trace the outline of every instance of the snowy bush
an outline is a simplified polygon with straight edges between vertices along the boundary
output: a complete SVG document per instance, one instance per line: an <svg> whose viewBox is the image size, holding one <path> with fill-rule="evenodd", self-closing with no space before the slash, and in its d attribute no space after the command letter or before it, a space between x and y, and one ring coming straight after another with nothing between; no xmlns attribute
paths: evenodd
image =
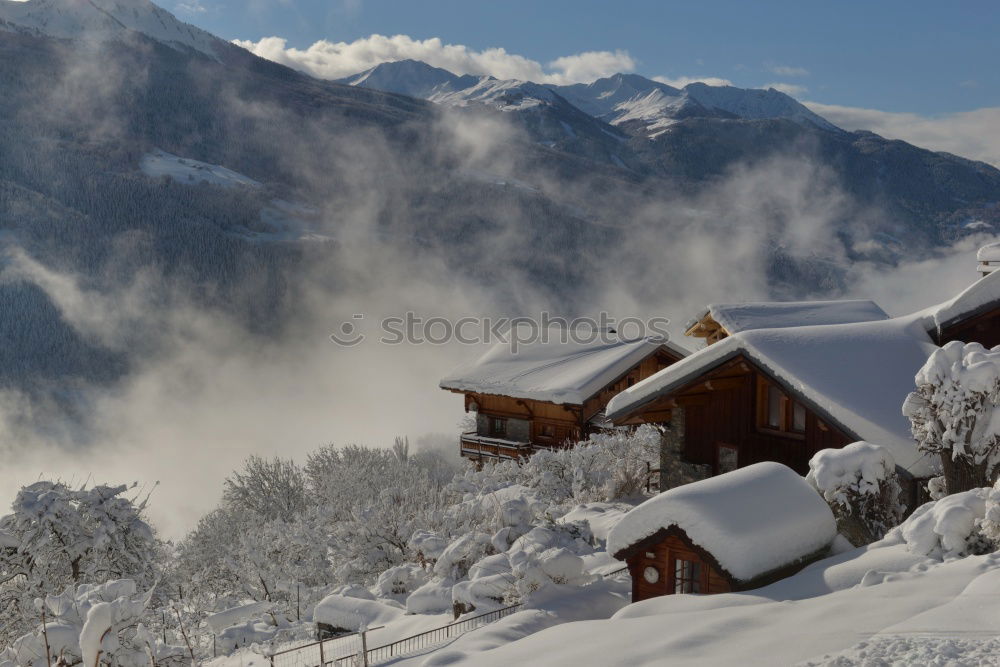
<svg viewBox="0 0 1000 667"><path fill-rule="evenodd" d="M135 582L131 580L118 580L99 585L82 585L58 595L50 595L36 601L37 611L46 613L47 623L36 630L19 638L4 652L8 661L15 665L27 667L54 664L60 659L66 664L82 663L88 666L107 664L139 667L151 663L181 665L188 657L183 647L165 645L148 632L142 622L151 598L151 592L137 595Z"/></svg>
<svg viewBox="0 0 1000 667"><path fill-rule="evenodd" d="M375 585L375 590L378 597L402 602L414 591L426 583L430 577L428 573L418 564L411 563L389 568L380 575Z"/></svg>
<svg viewBox="0 0 1000 667"><path fill-rule="evenodd" d="M905 508L900 502L900 488L893 458L884 447L865 442L856 442L839 449L827 449L819 451L811 458L806 479L824 498L830 506L837 520L839 532L857 547L880 539L901 521Z"/></svg>
<svg viewBox="0 0 1000 667"><path fill-rule="evenodd" d="M921 451L940 457L948 494L990 486L996 481L1000 456L1000 413L996 409L1000 399L1000 348L986 350L981 344L953 341L933 352L915 377L916 390L907 396L902 412L910 419L913 434Z"/></svg>
<svg viewBox="0 0 1000 667"><path fill-rule="evenodd" d="M897 530L910 551L933 558L944 559L991 552L997 548L993 519L987 520L988 513L995 517L999 514L996 509L1000 498L1000 492L994 489L981 488L950 495L940 500L924 504L915 511Z"/></svg>
<svg viewBox="0 0 1000 667"><path fill-rule="evenodd" d="M451 488L460 492L482 492L519 484L531 490L540 501L557 506L596 501L611 501L639 495L645 487L648 463L659 462L660 432L653 426L643 425L635 429L615 429L596 434L572 448L552 451L547 450L539 451L525 461L505 461L486 466L481 470L470 470L456 479Z"/></svg>
<svg viewBox="0 0 1000 667"><path fill-rule="evenodd" d="M0 615L7 621L0 628L0 646L18 636L39 620L34 600L85 582L100 582L127 577L135 580L143 587L151 587L156 577L156 565L162 554L151 528L142 518L146 503L124 496L130 487L123 485L72 489L59 482L40 481L21 489L14 500L11 514L0 518L0 534L4 535L0 548Z"/></svg>

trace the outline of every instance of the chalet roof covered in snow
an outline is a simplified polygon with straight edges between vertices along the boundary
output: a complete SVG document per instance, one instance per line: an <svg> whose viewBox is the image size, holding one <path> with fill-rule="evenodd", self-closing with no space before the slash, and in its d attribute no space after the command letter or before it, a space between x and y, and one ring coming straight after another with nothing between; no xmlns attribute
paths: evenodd
<svg viewBox="0 0 1000 667"><path fill-rule="evenodd" d="M928 335L920 318L908 317L872 322L744 331L726 338L699 351L627 389L613 398L607 408L608 418L615 421L633 413L647 403L681 389L708 371L741 354L766 372L825 420L837 425L851 436L888 447L898 465L919 478L931 474L930 460L918 452L910 431L909 421L902 415L901 406L914 385L914 376L936 347Z"/></svg>
<svg viewBox="0 0 1000 667"><path fill-rule="evenodd" d="M586 336L579 336L577 341L563 339L559 332L553 332L547 340L517 345L516 351L510 343L498 343L476 361L457 370L439 382L442 388L455 390L508 396L525 399L580 405L648 356L662 349L682 358L688 352L673 344L652 338L621 340L615 334L593 335L594 341L588 341Z"/></svg>
<svg viewBox="0 0 1000 667"><path fill-rule="evenodd" d="M798 561L827 547L836 535L836 522L828 505L804 479L784 465L773 462L763 462L721 475L671 489L648 500L627 513L609 533L607 551L621 558L628 549L664 530L676 527L683 530L692 543L706 551L735 579L745 582Z"/></svg>
<svg viewBox="0 0 1000 667"><path fill-rule="evenodd" d="M992 308L1000 306L1000 272L993 272L975 282L954 298L920 312L916 315L924 318L926 327L930 330L935 330L939 331L943 328L978 315ZM984 251L995 252L1000 252L1000 250L987 245L979 251L981 262ZM996 255L987 254L991 257Z"/></svg>
<svg viewBox="0 0 1000 667"><path fill-rule="evenodd" d="M889 319L889 315L872 300L844 300L838 301L767 302L728 304L710 304L707 309L698 319L709 315L730 334L756 329L769 328L779 328L874 321Z"/></svg>

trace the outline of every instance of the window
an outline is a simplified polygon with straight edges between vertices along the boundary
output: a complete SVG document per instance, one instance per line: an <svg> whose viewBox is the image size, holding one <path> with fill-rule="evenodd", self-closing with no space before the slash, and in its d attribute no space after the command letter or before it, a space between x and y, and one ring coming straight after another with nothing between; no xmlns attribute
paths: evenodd
<svg viewBox="0 0 1000 667"><path fill-rule="evenodd" d="M767 396L767 416L766 425L772 428L781 429L783 425L785 396L778 387L768 384L766 392Z"/></svg>
<svg viewBox="0 0 1000 667"><path fill-rule="evenodd" d="M758 383L758 424L760 428L792 434L804 434L806 430L807 413L804 406L788 397L778 386L760 377Z"/></svg>
<svg viewBox="0 0 1000 667"><path fill-rule="evenodd" d="M507 422L506 418L492 417L490 419L490 435L496 437L502 437L507 435Z"/></svg>
<svg viewBox="0 0 1000 667"><path fill-rule="evenodd" d="M806 431L806 412L804 406L798 403L793 403L791 431L799 432L801 433Z"/></svg>
<svg viewBox="0 0 1000 667"><path fill-rule="evenodd" d="M674 593L701 593L701 563L695 561L676 558L673 561L674 583L673 588Z"/></svg>
<svg viewBox="0 0 1000 667"><path fill-rule="evenodd" d="M541 437L548 438L554 438L556 434L556 430L554 425L548 424L541 424L539 429L539 433Z"/></svg>

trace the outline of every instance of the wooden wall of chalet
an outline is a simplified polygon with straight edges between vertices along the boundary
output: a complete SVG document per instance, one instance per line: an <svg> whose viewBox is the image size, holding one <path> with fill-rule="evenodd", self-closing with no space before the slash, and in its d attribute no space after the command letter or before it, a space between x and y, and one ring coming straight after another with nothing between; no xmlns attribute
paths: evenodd
<svg viewBox="0 0 1000 667"><path fill-rule="evenodd" d="M977 342L988 348L1000 345L1000 310L992 310L965 321L943 329L937 343L942 346L948 342L954 341L969 342Z"/></svg>
<svg viewBox="0 0 1000 667"><path fill-rule="evenodd" d="M586 402L583 410L584 418L588 420L605 408L612 398L634 384L651 376L675 362L681 358L665 352L645 358L640 364L631 369L614 383L610 384L595 396Z"/></svg>
<svg viewBox="0 0 1000 667"><path fill-rule="evenodd" d="M671 535L657 543L641 550L627 560L629 571L632 581L632 601L636 602L650 598L674 593L674 581L672 569L673 559L677 558L699 563L701 567L701 594L707 594L731 592L733 590L725 576L675 535ZM659 580L655 583L648 582L644 575L646 567L655 567L659 573Z"/></svg>
<svg viewBox="0 0 1000 667"><path fill-rule="evenodd" d="M738 451L738 467L765 461L775 461L787 465L803 476L808 472L808 460L818 451L825 448L840 448L854 441L833 426L826 425L810 410L806 409L806 431L802 434L780 433L758 427L757 370L737 361L707 375L696 385L670 398L685 409L686 421L684 455L689 462L711 466L717 474L719 445L735 447ZM642 420L655 422L670 414L665 410L666 402L662 400L650 405Z"/></svg>

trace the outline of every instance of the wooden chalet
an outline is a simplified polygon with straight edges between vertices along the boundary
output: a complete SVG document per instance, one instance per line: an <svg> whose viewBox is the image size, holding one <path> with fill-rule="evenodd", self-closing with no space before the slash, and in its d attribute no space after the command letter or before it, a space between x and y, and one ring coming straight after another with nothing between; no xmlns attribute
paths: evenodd
<svg viewBox="0 0 1000 667"><path fill-rule="evenodd" d="M837 448L861 439L885 445L892 452L905 483L908 479L911 502L916 502L917 481L932 476L931 461L917 451L900 405L913 386L913 376L935 348L934 341L915 318L783 328L742 330L722 338L642 383L628 389L609 403L607 417L617 425L656 423L667 426L684 463L696 465L709 474L720 474L763 461L777 461L804 475L810 458L820 449Z"/></svg>
<svg viewBox="0 0 1000 667"><path fill-rule="evenodd" d="M777 463L762 463L669 490L632 509L612 530L608 538L608 551L627 563L632 582L632 602L663 595L684 593L711 594L753 589L792 575L809 563L827 555L837 532L835 518L823 498L797 473Z"/></svg>
<svg viewBox="0 0 1000 667"><path fill-rule="evenodd" d="M900 406L913 387L913 377L935 347L951 341L978 342L988 347L1000 345L1000 271L993 272L988 262L1000 261L1000 245L979 257L982 278L949 301L911 315L892 319L872 301L764 303L712 305L688 326L688 335L705 338L709 345L611 400L606 415L616 425L655 423L667 426L683 461L709 474L720 474L761 461L777 461L804 475L810 458L822 448L838 448L860 439L888 446L908 487L910 507L927 498L920 482L933 475L932 462L918 452Z"/></svg>
<svg viewBox="0 0 1000 667"><path fill-rule="evenodd" d="M618 393L666 368L686 356L686 351L672 344L653 339L621 340L613 333L594 334L592 342L583 334L574 341L566 340L561 333L554 332L546 339L518 346L516 350L506 343L498 343L474 363L459 369L440 382L441 388L464 395L465 411L475 415L476 428L460 435L461 456L475 460L524 458L539 449L558 448L585 438L593 431L605 425L604 410L609 400Z"/></svg>

